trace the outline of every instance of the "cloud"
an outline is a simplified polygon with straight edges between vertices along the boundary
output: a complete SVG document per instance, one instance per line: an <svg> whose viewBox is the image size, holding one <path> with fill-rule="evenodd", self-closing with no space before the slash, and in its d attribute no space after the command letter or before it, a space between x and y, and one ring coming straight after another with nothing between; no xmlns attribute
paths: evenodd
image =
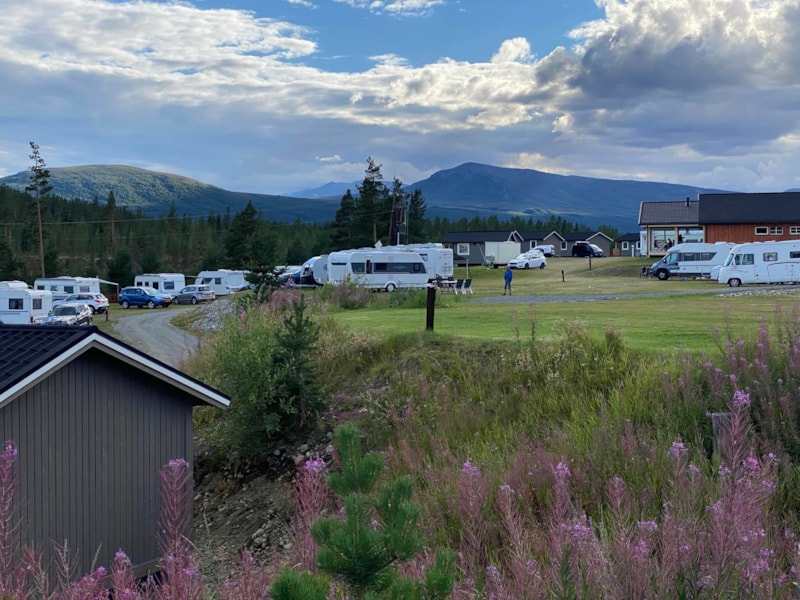
<svg viewBox="0 0 800 600"><path fill-rule="evenodd" d="M321 52L314 29L282 19L261 18L244 10L204 9L182 2L75 0L4 0L0 49L0 114L22 132L20 142L0 138L0 171L7 153L34 139L58 133L70 142L53 151L59 160L98 155L135 165L138 156L168 147L174 164L193 177L218 177L216 184L231 187L219 166L224 159L231 178L247 186L263 185L268 178L281 190L303 187L288 180L323 175L309 169L354 169L353 173L325 171L326 179L360 179L364 157L373 155L387 166L402 165L404 180L457 164L459 159L582 174L600 173L650 177L724 187L724 181L755 186L781 181L780 172L800 174L797 82L800 78L800 0L597 0L606 15L569 32L574 44L536 58L526 38L497 39L497 51L480 62L447 58L417 66L399 53L371 56L371 65L359 71L334 70L338 61L323 61L338 49ZM422 16L447 3L443 0L335 0L379 15ZM199 159L192 151L200 146L210 154ZM165 141L159 132L166 132L177 141Z"/></svg>

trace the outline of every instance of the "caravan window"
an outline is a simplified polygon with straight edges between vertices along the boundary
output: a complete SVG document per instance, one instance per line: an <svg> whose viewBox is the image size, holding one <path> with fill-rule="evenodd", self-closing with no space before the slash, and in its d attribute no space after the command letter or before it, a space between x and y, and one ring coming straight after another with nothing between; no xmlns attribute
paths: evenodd
<svg viewBox="0 0 800 600"><path fill-rule="evenodd" d="M763 254L763 258L764 262L774 262L778 260L778 256L776 252L767 252Z"/></svg>
<svg viewBox="0 0 800 600"><path fill-rule="evenodd" d="M795 259L800 258L800 252L796 251L790 251L789 256L791 257L789 258Z"/></svg>
<svg viewBox="0 0 800 600"><path fill-rule="evenodd" d="M64 292L67 294L70 294L75 293L74 288L74 286L66 286L65 284L64 288Z"/></svg>
<svg viewBox="0 0 800 600"><path fill-rule="evenodd" d="M365 263L363 262L354 262L352 263L351 264L351 268L353 273L365 273Z"/></svg>
<svg viewBox="0 0 800 600"><path fill-rule="evenodd" d="M167 281L165 282L164 283L164 290L174 290L175 288L175 282L171 281ZM153 286L156 287L157 290L157 286Z"/></svg>
<svg viewBox="0 0 800 600"><path fill-rule="evenodd" d="M35 310L41 310L42 308L42 299L40 298L33 298L32 303L32 308Z"/></svg>
<svg viewBox="0 0 800 600"><path fill-rule="evenodd" d="M24 302L22 298L9 298L9 310L23 310Z"/></svg>

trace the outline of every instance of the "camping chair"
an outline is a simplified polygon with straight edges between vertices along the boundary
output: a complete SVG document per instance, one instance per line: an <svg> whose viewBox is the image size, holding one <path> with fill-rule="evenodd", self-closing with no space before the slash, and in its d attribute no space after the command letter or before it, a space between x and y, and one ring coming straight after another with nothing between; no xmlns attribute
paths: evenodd
<svg viewBox="0 0 800 600"><path fill-rule="evenodd" d="M464 282L462 290L462 294L467 294L465 293L473 294L473 291L471 287L472 278L467 278Z"/></svg>
<svg viewBox="0 0 800 600"><path fill-rule="evenodd" d="M461 293L463 290L464 279L457 279L455 285L453 289L454 293L457 294Z"/></svg>
<svg viewBox="0 0 800 600"><path fill-rule="evenodd" d="M640 275L642 277L649 277L651 273L651 267L644 266L641 270Z"/></svg>
<svg viewBox="0 0 800 600"><path fill-rule="evenodd" d="M437 274L435 277L436 285L439 291L443 293L446 291L443 285L443 281L441 275Z"/></svg>

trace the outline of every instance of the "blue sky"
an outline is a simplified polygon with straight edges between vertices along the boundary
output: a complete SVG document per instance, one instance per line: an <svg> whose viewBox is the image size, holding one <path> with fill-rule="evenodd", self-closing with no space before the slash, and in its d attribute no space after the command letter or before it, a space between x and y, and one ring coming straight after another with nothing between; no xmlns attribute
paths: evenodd
<svg viewBox="0 0 800 600"><path fill-rule="evenodd" d="M37 141L48 166L123 164L184 175L231 190L278 194L318 186L330 181L361 181L369 156L382 165L383 176L411 183L466 162L593 177L658 181L752 192L800 188L800 8L800 0L202 0L176 2L89 0L4 0L0 25L0 177L24 170L30 165L28 141Z"/></svg>

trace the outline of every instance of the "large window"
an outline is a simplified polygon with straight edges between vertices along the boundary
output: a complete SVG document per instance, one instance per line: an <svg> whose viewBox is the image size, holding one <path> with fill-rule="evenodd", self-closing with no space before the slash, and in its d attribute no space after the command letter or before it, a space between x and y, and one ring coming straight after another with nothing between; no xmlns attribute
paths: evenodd
<svg viewBox="0 0 800 600"><path fill-rule="evenodd" d="M23 310L24 302L22 298L10 298L8 305L10 310Z"/></svg>

